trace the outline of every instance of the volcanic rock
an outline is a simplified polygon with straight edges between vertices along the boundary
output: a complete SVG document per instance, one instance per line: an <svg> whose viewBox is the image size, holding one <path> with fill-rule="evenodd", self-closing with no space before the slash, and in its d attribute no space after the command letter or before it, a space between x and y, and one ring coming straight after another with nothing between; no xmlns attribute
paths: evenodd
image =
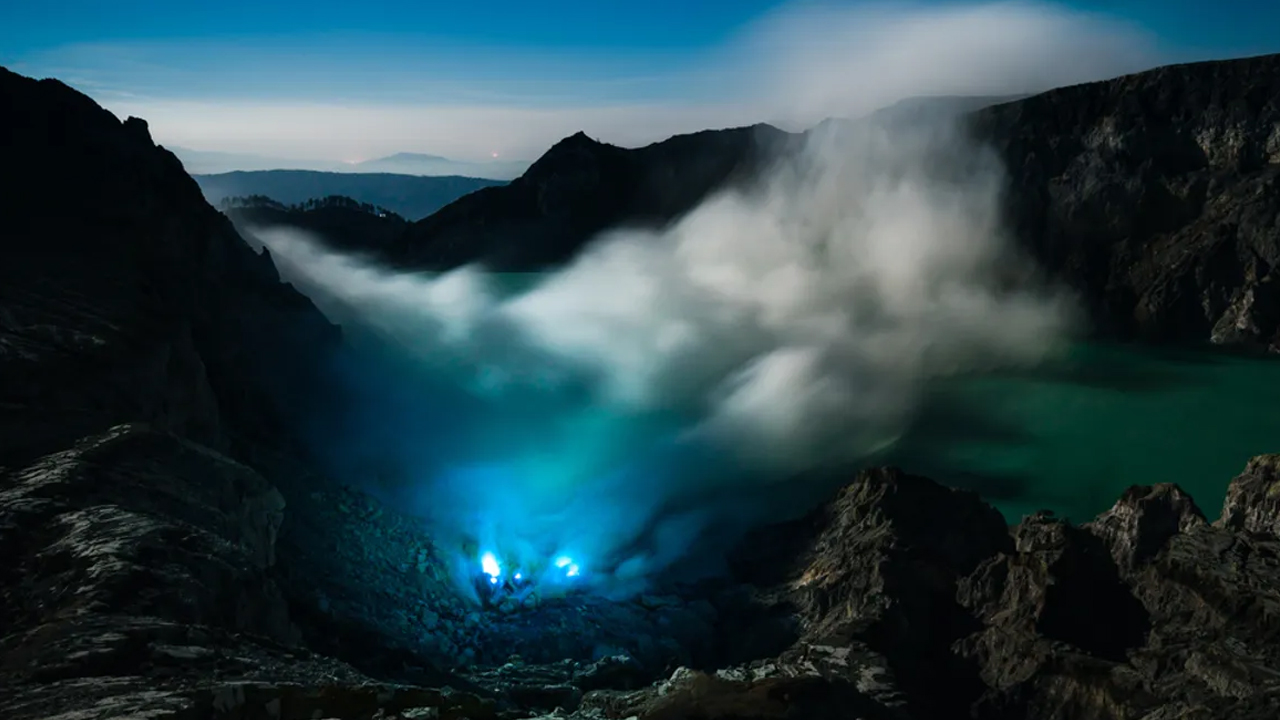
<svg viewBox="0 0 1280 720"><path fill-rule="evenodd" d="M1207 522L1192 498L1175 485L1166 483L1153 486L1134 486L1128 489L1115 505L1085 527L1105 541L1118 566L1125 571L1131 571L1151 560L1175 536Z"/></svg>
<svg viewBox="0 0 1280 720"><path fill-rule="evenodd" d="M1015 530L1018 553L992 559L962 583L960 597L982 620L986 629L957 644L956 651L978 658L988 690L974 708L980 717L1120 718L1181 717L1195 707L1207 711L1206 717L1268 717L1280 709L1280 659L1275 642L1278 590L1266 586L1280 578L1280 538L1231 532L1206 523L1189 497L1174 485L1130 488L1111 510L1079 530L1044 515L1027 517ZM1238 494L1252 479L1248 472L1233 482L1228 494Z"/></svg>
<svg viewBox="0 0 1280 720"><path fill-rule="evenodd" d="M748 540L735 557L740 576L760 584L765 598L794 607L800 626L799 642L807 646L843 648L858 657L867 649L886 658L903 691L918 705L916 712L934 712L945 706L962 706L979 693L976 674L949 651L952 643L978 627L957 602L957 583L987 559L1012 548L1003 516L972 493L943 487L931 481L890 468L863 471L830 502L806 518L759 533ZM751 571L754 560L763 547L784 548L791 559L765 556L770 575Z"/></svg>
<svg viewBox="0 0 1280 720"><path fill-rule="evenodd" d="M1280 536L1280 455L1264 455L1252 459L1241 474L1230 484L1218 524L1229 529L1265 535Z"/></svg>
<svg viewBox="0 0 1280 720"><path fill-rule="evenodd" d="M1107 81L1064 88L978 111L970 120L976 135L1000 150L1009 173L1009 215L1019 238L1053 274L1069 283L1079 294L1098 326L1118 336L1269 346L1280 328L1280 298L1276 294L1275 268L1280 259L1280 54L1246 59L1170 66Z"/></svg>

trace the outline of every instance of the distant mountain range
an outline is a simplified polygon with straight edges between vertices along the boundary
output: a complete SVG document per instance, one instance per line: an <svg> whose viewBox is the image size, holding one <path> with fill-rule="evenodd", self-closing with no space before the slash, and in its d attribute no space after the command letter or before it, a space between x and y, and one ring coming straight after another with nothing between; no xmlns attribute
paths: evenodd
<svg viewBox="0 0 1280 720"><path fill-rule="evenodd" d="M356 163L343 163L323 160L291 159L240 153L195 150L181 147L168 147L182 162L188 173L194 175L221 174L236 171L254 171L287 169L342 173L390 173L423 176L457 176L497 180L511 180L520 175L532 163L527 160L497 160L475 162L458 160L436 155L406 152Z"/></svg>
<svg viewBox="0 0 1280 720"><path fill-rule="evenodd" d="M343 196L382 207L406 218L415 220L428 216L457 199L478 189L505 184L503 181L459 176L427 177L404 174L380 173L345 173L304 170L261 170L257 171L239 171L209 175L193 175L210 204L218 207L225 198L262 195L290 206L316 197Z"/></svg>
<svg viewBox="0 0 1280 720"><path fill-rule="evenodd" d="M200 185L210 203L218 207L225 198L262 195L289 206L311 199L339 196L383 207L410 220L422 219L472 191L518 178L532 166L533 162L498 160L479 162L460 161L437 155L405 152L358 163L339 163L277 158L246 154L198 151L182 148L170 148ZM936 96L910 98L872 113L872 117L889 124L929 122L1017 99L1023 96L997 97ZM818 126L857 121L833 117ZM706 179L714 185L719 176L714 173Z"/></svg>
<svg viewBox="0 0 1280 720"><path fill-rule="evenodd" d="M394 173L411 175L436 176L452 175L501 180L511 180L520 175L531 165L531 161L523 160L494 160L482 162L460 161L440 156L406 152L348 165L349 171L362 172Z"/></svg>

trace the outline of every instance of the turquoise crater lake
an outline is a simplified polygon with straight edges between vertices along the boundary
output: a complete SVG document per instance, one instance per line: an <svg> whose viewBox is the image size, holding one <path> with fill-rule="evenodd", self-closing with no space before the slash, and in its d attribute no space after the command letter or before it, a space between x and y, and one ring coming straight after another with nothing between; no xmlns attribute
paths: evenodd
<svg viewBox="0 0 1280 720"><path fill-rule="evenodd" d="M1217 517L1227 485L1253 455L1280 451L1280 361L1272 358L1235 356L1224 352L1094 344L1075 347L1063 357L1035 371L964 378L933 389L916 426L891 451L887 460L946 483L977 490L1012 522L1033 511L1047 509L1082 523L1110 507L1129 485L1174 482L1190 493L1210 520Z"/></svg>

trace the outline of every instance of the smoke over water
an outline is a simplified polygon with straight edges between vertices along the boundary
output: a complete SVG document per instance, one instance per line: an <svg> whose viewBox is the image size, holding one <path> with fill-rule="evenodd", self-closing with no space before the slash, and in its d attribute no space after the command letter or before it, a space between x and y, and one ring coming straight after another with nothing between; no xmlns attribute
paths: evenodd
<svg viewBox="0 0 1280 720"><path fill-rule="evenodd" d="M431 519L440 544L456 549L460 579L474 573L481 553L494 552L508 566L555 574L551 558L571 557L582 573L574 582L612 593L634 592L671 567L697 565L716 533L796 509L821 489L799 480L818 470L870 460L907 430L929 382L970 372L1033 365L1058 349L1072 327L1072 304L1060 292L1039 283L1001 225L1002 167L994 154L945 121L894 127L875 122L833 123L807 135L802 149L749 188L722 191L662 231L616 230L599 237L570 265L541 277L503 276L474 265L444 274L402 273L326 249L319 241L291 228L260 228L254 235L271 249L283 274L311 295L353 338L345 375L360 408L326 444L333 457L405 508Z"/></svg>

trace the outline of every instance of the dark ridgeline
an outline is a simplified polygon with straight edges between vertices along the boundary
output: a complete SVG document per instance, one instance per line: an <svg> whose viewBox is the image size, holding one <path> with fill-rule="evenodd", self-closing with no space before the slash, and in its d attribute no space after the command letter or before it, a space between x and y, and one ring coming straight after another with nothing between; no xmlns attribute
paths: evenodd
<svg viewBox="0 0 1280 720"><path fill-rule="evenodd" d="M219 204L220 210L227 215L242 234L249 235L256 229L283 226L302 229L324 240L327 247L348 252L379 255L398 242L409 226L407 220L389 209L343 196L329 196L286 205L262 194L242 197L226 197Z"/></svg>
<svg viewBox="0 0 1280 720"><path fill-rule="evenodd" d="M481 188L502 185L504 181L456 176L423 176L388 173L355 173L302 170L261 170L192 175L211 204L218 206L227 198L262 195L289 205L299 204L310 199L334 196L346 196L386 208L400 216L415 220L423 218L460 197Z"/></svg>
<svg viewBox="0 0 1280 720"><path fill-rule="evenodd" d="M601 231L620 226L661 226L688 212L716 188L754 177L789 135L769 125L682 135L638 149L626 149L598 142L580 132L555 144L519 178L504 186L487 188L463 197L414 225L385 256L396 267L443 269L482 259L487 266L500 271L530 271L565 263Z"/></svg>
<svg viewBox="0 0 1280 720"><path fill-rule="evenodd" d="M977 496L886 468L857 473L834 498L800 520L759 530L732 557L733 577L621 601L585 596L481 616L454 596L445 561L413 520L323 476L300 442L308 423L338 402L324 362L343 340L307 299L279 280L270 257L253 252L137 119L123 122L63 84L0 72L0 142L6 191L0 194L0 675L0 716L21 720L59 716L232 718L510 717L564 706L575 717L851 718L1274 718L1280 715L1280 456L1257 457L1230 486L1219 520L1213 523L1173 485L1136 485L1096 521L1078 527L1038 514L1011 528ZM972 127L1003 151L1012 174L1009 207L1024 243L1077 288L1108 330L1160 337L1220 338L1269 343L1277 329L1271 275L1277 245L1280 56L1173 68L1053 92L976 112ZM469 194L391 239L384 257L404 267L445 267L476 259L518 269L562 263L603 227L669 222L723 183L750 179L788 137L764 127L693 134L636 150L614 148L578 135L559 143L518 181ZM322 209L259 206L257 210L304 215ZM380 221L376 211L329 202Z"/></svg>

